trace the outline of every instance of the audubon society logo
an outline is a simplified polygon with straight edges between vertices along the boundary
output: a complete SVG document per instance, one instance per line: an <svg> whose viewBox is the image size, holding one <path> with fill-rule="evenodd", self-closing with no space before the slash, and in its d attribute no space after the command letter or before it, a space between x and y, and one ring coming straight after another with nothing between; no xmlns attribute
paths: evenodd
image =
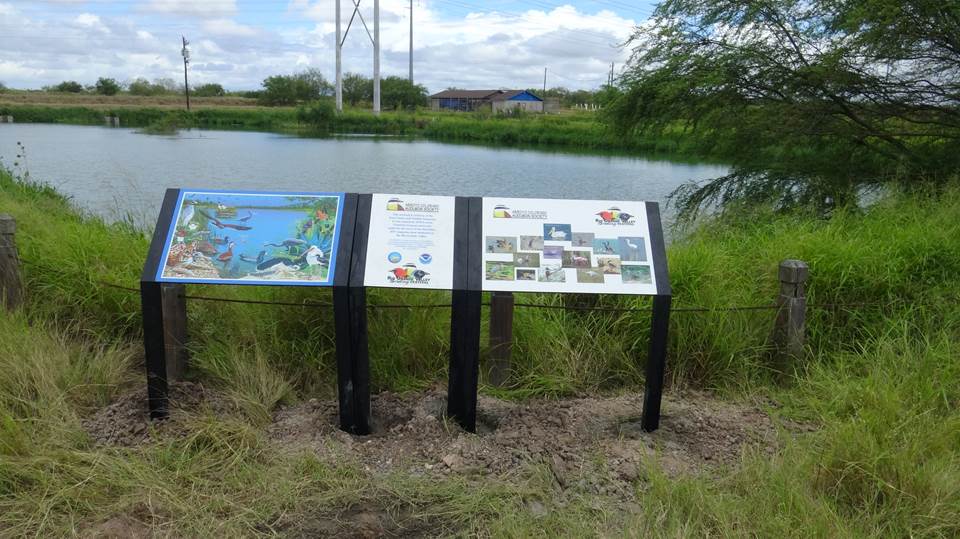
<svg viewBox="0 0 960 539"><path fill-rule="evenodd" d="M430 213L439 213L439 204L433 204L407 203L398 198L392 198L388 200L386 209L388 211Z"/></svg>
<svg viewBox="0 0 960 539"><path fill-rule="evenodd" d="M620 226L627 225L636 225L636 217L615 207L611 207L606 210L595 213L596 219L596 223L600 225Z"/></svg>
<svg viewBox="0 0 960 539"><path fill-rule="evenodd" d="M394 268L388 272L387 280L391 283L408 284L412 285L425 284L429 284L430 280L429 273L419 268L413 263L409 263L402 266Z"/></svg>
<svg viewBox="0 0 960 539"><path fill-rule="evenodd" d="M495 206L493 213L494 218L528 219L534 219L543 220L547 219L547 212L540 210L533 210L515 209L511 210L508 206L501 204Z"/></svg>

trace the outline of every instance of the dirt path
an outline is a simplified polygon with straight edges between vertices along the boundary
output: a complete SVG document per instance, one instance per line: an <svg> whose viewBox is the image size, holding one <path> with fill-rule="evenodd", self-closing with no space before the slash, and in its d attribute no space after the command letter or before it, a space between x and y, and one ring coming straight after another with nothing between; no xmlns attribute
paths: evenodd
<svg viewBox="0 0 960 539"><path fill-rule="evenodd" d="M277 410L267 432L280 451L310 450L330 462L353 461L372 473L384 473L402 470L414 474L510 475L519 472L525 464L548 464L560 486L613 495L629 495L632 483L643 476L643 460L654 457L667 474L698 473L736 463L747 447L773 452L778 439L773 421L761 410L726 402L700 392L674 393L665 398L660 429L653 433L642 432L639 423L643 394L630 393L617 396L516 402L481 396L478 405L478 433L469 434L444 417L445 391L436 389L408 394L381 393L373 397L374 434L356 437L338 430L336 402L329 400L313 400ZM175 384L171 393L172 420L151 432L146 417L144 390L131 392L84 423L95 442L110 445L135 445L149 441L151 437L177 433L178 418L203 406L218 414L236 414L221 396L194 383Z"/></svg>

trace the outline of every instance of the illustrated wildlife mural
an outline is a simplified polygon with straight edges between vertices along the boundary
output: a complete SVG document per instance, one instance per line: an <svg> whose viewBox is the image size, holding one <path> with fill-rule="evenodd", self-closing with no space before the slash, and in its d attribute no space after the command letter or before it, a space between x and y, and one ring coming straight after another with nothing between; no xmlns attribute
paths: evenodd
<svg viewBox="0 0 960 539"><path fill-rule="evenodd" d="M166 251L161 277L189 281L330 281L330 261L334 247L340 198L335 195L249 194L185 192L182 196Z"/></svg>

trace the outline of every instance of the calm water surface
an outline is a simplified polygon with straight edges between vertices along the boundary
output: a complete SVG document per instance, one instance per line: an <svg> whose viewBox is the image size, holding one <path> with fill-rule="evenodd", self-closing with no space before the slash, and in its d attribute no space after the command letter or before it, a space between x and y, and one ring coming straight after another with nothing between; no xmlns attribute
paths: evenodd
<svg viewBox="0 0 960 539"><path fill-rule="evenodd" d="M15 160L17 140L26 146L26 166L33 178L52 184L84 207L112 220L128 214L141 224L153 224L165 187L180 187L261 190L300 190L523 197L648 200L662 201L676 187L685 182L724 175L725 166L680 163L623 156L603 156L448 144L416 140L356 138L316 139L255 132L188 130L176 136L143 135L130 129L40 124L0 124L0 156L9 167Z"/></svg>

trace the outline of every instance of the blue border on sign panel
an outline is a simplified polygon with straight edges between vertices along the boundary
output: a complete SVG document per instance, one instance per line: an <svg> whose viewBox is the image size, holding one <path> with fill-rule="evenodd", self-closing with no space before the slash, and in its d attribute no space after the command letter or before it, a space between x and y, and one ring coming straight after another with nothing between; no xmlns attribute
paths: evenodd
<svg viewBox="0 0 960 539"><path fill-rule="evenodd" d="M343 213L344 192L287 192L214 190L210 189L198 190L180 189L176 204L175 210L172 217L159 266L155 277L157 282L169 282L203 284L224 284L274 286L332 286L336 269L336 264ZM214 194L268 196L309 196L313 197L332 196L337 197L338 201L333 243L330 256L330 265L326 281L307 280L287 281L255 280L225 279L199 279L163 277L169 250L176 230L176 225L179 221L183 198L189 194Z"/></svg>

